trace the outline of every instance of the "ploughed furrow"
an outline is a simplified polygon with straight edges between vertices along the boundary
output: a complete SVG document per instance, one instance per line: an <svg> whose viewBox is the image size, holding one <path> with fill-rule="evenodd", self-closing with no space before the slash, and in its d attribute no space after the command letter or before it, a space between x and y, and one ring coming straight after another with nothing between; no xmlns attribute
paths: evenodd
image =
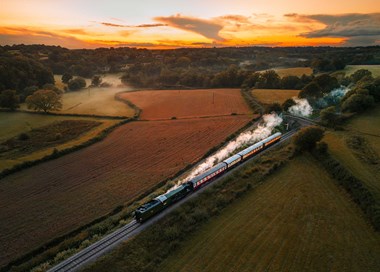
<svg viewBox="0 0 380 272"><path fill-rule="evenodd" d="M268 178L264 183L228 207L217 217L209 221L187 239L182 246L158 268L162 271L296 271L380 271L380 235L374 231L364 217L363 213L342 189L331 179L326 171L309 155L302 155L295 158Z"/></svg>
<svg viewBox="0 0 380 272"><path fill-rule="evenodd" d="M0 266L51 240L112 211L115 207L133 199L158 183L173 175L186 166L200 158L211 148L221 143L225 138L245 125L250 119L245 116L228 116L230 117L149 122L131 122L116 129L102 141L88 147L54 160L24 170L4 178L0 183L0 252L5 252L0 257Z"/></svg>
<svg viewBox="0 0 380 272"><path fill-rule="evenodd" d="M249 114L251 111L241 95L240 89L202 89L200 90L153 90L123 93L118 96L123 99L129 100L142 110L140 118L144 120L152 120L169 119L174 117L179 118L190 118L210 116L219 116L235 114Z"/></svg>

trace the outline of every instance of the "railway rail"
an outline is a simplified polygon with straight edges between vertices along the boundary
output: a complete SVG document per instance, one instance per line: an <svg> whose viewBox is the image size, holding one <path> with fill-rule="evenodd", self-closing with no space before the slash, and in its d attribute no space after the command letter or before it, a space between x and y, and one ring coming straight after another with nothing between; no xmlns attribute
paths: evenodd
<svg viewBox="0 0 380 272"><path fill-rule="evenodd" d="M129 238L128 234L131 234L140 224L135 221L137 220L132 220L131 222L119 229L100 240L86 248L62 262L56 266L47 271L49 272L64 271L73 271L78 268L82 265L90 260L95 258L99 255L101 255L108 251L118 244L121 241Z"/></svg>
<svg viewBox="0 0 380 272"><path fill-rule="evenodd" d="M79 252L62 262L48 270L48 272L61 272L76 271L80 268L108 252L117 246L122 242L134 236L166 215L176 208L197 195L210 186L214 185L217 181L224 177L228 176L237 171L252 159L258 157L292 137L296 133L295 129L283 134L281 140L262 152L243 162L235 168L220 177L217 178L213 181L207 184L197 191L194 192L189 195L155 216L148 221L142 224L139 223L135 220L133 220L126 225Z"/></svg>

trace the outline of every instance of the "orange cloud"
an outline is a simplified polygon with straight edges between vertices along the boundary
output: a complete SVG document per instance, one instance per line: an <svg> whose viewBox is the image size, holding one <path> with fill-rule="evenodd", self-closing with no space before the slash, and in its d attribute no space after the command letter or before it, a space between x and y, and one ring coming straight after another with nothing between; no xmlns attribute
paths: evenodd
<svg viewBox="0 0 380 272"><path fill-rule="evenodd" d="M7 44L22 44L20 43L29 44L37 44L56 45L60 45L64 47L73 48L83 48L88 46L88 44L74 37L62 35L48 31L44 31L22 27L0 27L0 43L4 45Z"/></svg>
<svg viewBox="0 0 380 272"><path fill-rule="evenodd" d="M118 24L106 22L101 22L102 25L112 27L118 27L135 28L147 28L158 27L167 26L167 24L148 24L132 25L128 25Z"/></svg>

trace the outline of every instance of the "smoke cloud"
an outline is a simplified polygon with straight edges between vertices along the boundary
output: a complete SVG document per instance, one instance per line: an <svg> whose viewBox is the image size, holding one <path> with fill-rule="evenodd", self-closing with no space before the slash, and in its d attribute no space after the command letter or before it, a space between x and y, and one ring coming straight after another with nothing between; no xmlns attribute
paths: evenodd
<svg viewBox="0 0 380 272"><path fill-rule="evenodd" d="M250 145L271 135L274 128L282 123L283 119L275 113L263 115L263 122L257 126L254 130L241 133L236 139L230 142L223 148L208 158L202 163L195 168L185 179L179 181L178 185L188 181L198 175L209 169L215 165L219 162L227 158L235 151L245 145ZM173 187L171 190L175 189L177 187Z"/></svg>
<svg viewBox="0 0 380 272"><path fill-rule="evenodd" d="M316 102L316 106L320 108L324 108L330 106L338 104L346 93L351 90L349 89L351 88L344 86L342 86L333 90L322 98L321 98Z"/></svg>
<svg viewBox="0 0 380 272"><path fill-rule="evenodd" d="M292 98L296 104L296 105L291 106L288 110L288 112L296 116L299 116L306 117L311 115L313 111L313 109L308 102L307 99L300 99L295 97L293 98Z"/></svg>

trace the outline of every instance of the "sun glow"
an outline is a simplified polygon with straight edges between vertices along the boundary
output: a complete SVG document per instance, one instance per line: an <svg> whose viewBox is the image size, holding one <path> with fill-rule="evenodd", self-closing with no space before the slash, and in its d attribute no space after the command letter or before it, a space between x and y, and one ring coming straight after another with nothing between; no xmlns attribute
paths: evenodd
<svg viewBox="0 0 380 272"><path fill-rule="evenodd" d="M135 2L127 1L79 1L70 0L64 1L28 0L4 0L0 14L0 45L19 43L28 44L39 43L64 46L70 48L87 48L117 46L156 48L265 45L270 46L309 46L328 45L339 46L354 41L356 37L369 28L380 28L378 8L375 0L365 0L359 3L353 0L347 0L343 6L339 0L302 1L291 0L284 3L273 0L259 0L252 2L243 0L231 1L223 0L193 1L191 6L172 0L155 1L151 0ZM379 44L380 36L375 30L368 40L374 44ZM356 25L346 23L356 21Z"/></svg>

